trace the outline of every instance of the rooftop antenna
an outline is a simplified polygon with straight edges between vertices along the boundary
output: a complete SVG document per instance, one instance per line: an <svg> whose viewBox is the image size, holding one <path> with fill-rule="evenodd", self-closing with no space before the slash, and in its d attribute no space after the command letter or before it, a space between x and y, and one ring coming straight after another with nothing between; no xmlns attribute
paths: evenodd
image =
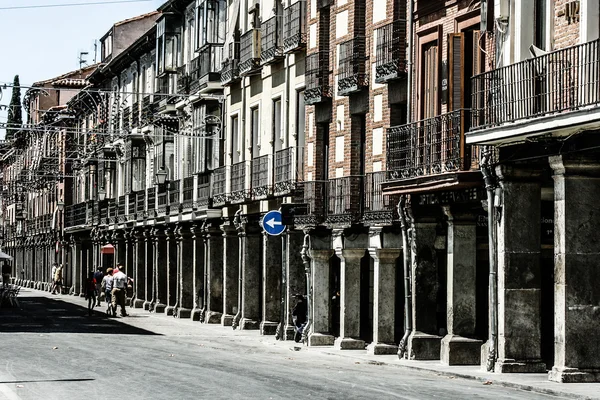
<svg viewBox="0 0 600 400"><path fill-rule="evenodd" d="M88 52L80 52L79 57L79 68L82 69L82 66L85 64L87 64L87 60L83 57L88 55Z"/></svg>
<svg viewBox="0 0 600 400"><path fill-rule="evenodd" d="M97 62L97 49L98 45L97 44L97 40L94 40L94 56L93 61L95 65Z"/></svg>

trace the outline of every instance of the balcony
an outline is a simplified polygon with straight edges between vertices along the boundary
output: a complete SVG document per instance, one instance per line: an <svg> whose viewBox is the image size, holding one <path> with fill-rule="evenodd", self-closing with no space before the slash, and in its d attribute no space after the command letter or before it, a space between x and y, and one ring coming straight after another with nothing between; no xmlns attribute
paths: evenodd
<svg viewBox="0 0 600 400"><path fill-rule="evenodd" d="M296 191L298 183L303 174L303 148L291 147L275 152L275 172L274 195L277 196L281 196L293 194Z"/></svg>
<svg viewBox="0 0 600 400"><path fill-rule="evenodd" d="M181 207L182 211L192 211L194 204L194 176L190 177L183 178L182 197L182 202Z"/></svg>
<svg viewBox="0 0 600 400"><path fill-rule="evenodd" d="M121 134L124 135L130 133L131 127L131 107L125 107L122 112L122 130Z"/></svg>
<svg viewBox="0 0 600 400"><path fill-rule="evenodd" d="M382 185L386 182L389 173L385 171L366 173L364 184L365 199L363 215L361 221L366 225L372 226L375 225L389 225L398 220L398 216L396 208L400 197L396 195L384 195Z"/></svg>
<svg viewBox="0 0 600 400"><path fill-rule="evenodd" d="M240 45L239 41L238 42L230 43L229 54L228 58L222 62L221 71L221 83L223 86L227 86L240 80L239 69Z"/></svg>
<svg viewBox="0 0 600 400"><path fill-rule="evenodd" d="M345 177L330 179L328 183L328 188L327 217L326 224L332 226L345 226L358 221L362 212L363 188L363 176L349 176Z"/></svg>
<svg viewBox="0 0 600 400"><path fill-rule="evenodd" d="M266 199L270 193L272 188L270 176L271 166L271 155L265 155L251 159L251 179L252 177L251 193L254 200Z"/></svg>
<svg viewBox="0 0 600 400"><path fill-rule="evenodd" d="M282 16L274 16L261 23L261 48L260 57L263 65L273 63L279 61L283 58L283 44L281 31L282 31Z"/></svg>
<svg viewBox="0 0 600 400"><path fill-rule="evenodd" d="M127 218L126 216L127 221L134 221L136 218L136 200L137 192L132 192L127 195Z"/></svg>
<svg viewBox="0 0 600 400"><path fill-rule="evenodd" d="M246 201L250 200L250 193L246 186L245 178L247 173L247 167L249 162L244 161L231 165L231 189L228 197L229 201L233 204L246 202Z"/></svg>
<svg viewBox="0 0 600 400"><path fill-rule="evenodd" d="M242 35L240 39L240 52L239 71L240 75L252 75L256 74L260 71L261 51L261 31L258 29L251 29Z"/></svg>
<svg viewBox="0 0 600 400"><path fill-rule="evenodd" d="M141 102L137 101L133 103L132 108L131 125L132 129L140 126L140 103Z"/></svg>
<svg viewBox="0 0 600 400"><path fill-rule="evenodd" d="M227 168L225 165L214 170L212 178L212 196L213 206L217 207L222 206L226 204L228 200L227 195Z"/></svg>
<svg viewBox="0 0 600 400"><path fill-rule="evenodd" d="M100 201L98 202L99 206L99 224L104 225L109 223L109 221L108 200L103 200L105 201Z"/></svg>
<svg viewBox="0 0 600 400"><path fill-rule="evenodd" d="M330 55L328 51L319 51L319 52L311 54L306 57L306 88L304 93L305 97L305 104L312 105L320 103L331 99L332 95L332 91L329 81L329 57Z"/></svg>
<svg viewBox="0 0 600 400"><path fill-rule="evenodd" d="M319 181L310 181L302 183L303 195L303 201L306 205L306 215L295 214L293 223L297 228L308 227L313 227L319 225L324 219L326 215L326 207L327 197L328 181L324 180Z"/></svg>
<svg viewBox="0 0 600 400"><path fill-rule="evenodd" d="M146 126L152 123L154 119L154 116L156 112L156 105L152 102L152 98L150 95L146 95L142 100L141 108L140 121L140 126Z"/></svg>
<svg viewBox="0 0 600 400"><path fill-rule="evenodd" d="M197 193L196 201L194 207L197 209L205 209L211 206L212 201L210 191L211 193L211 174L206 173L204 174L198 174Z"/></svg>
<svg viewBox="0 0 600 400"><path fill-rule="evenodd" d="M198 92L203 93L209 92L217 90L222 90L221 85L221 61L223 58L223 45L206 45L199 53L198 57L191 61L190 66L190 93L193 94Z"/></svg>
<svg viewBox="0 0 600 400"><path fill-rule="evenodd" d="M71 228L83 226L86 224L86 202L81 202L83 203L79 203L65 207L65 228ZM35 224L33 229L36 229Z"/></svg>
<svg viewBox="0 0 600 400"><path fill-rule="evenodd" d="M591 129L600 118L600 92L599 88L600 76L600 39L586 43L559 50L517 63L483 73L472 77L472 120L471 131L467 136L467 143L497 143L507 141L519 141L531 136L541 135L550 132L558 133L571 131L575 128L586 129L586 125Z"/></svg>
<svg viewBox="0 0 600 400"><path fill-rule="evenodd" d="M156 217L163 217L167 214L169 209L168 205L169 199L167 195L167 194L166 190L165 192L161 192L156 195L157 200Z"/></svg>
<svg viewBox="0 0 600 400"><path fill-rule="evenodd" d="M168 199L168 203L169 207L168 209L170 214L178 214L181 210L180 206L181 206L180 198L181 186L181 180L174 180L169 183Z"/></svg>
<svg viewBox="0 0 600 400"><path fill-rule="evenodd" d="M125 195L118 197L117 210L117 221L118 223L122 223L126 221L126 197Z"/></svg>
<svg viewBox="0 0 600 400"><path fill-rule="evenodd" d="M403 77L406 73L406 20L397 20L376 30L377 33L375 79L375 83L383 83Z"/></svg>
<svg viewBox="0 0 600 400"><path fill-rule="evenodd" d="M358 36L353 39L344 42L339 45L339 63L337 89L339 95L349 95L360 91L364 88L368 86L367 76L365 72L366 67L365 44L365 36Z"/></svg>
<svg viewBox="0 0 600 400"><path fill-rule="evenodd" d="M156 207L157 191L155 186L147 189L147 198L146 200L147 206L145 215L148 217L155 217L156 215Z"/></svg>
<svg viewBox="0 0 600 400"><path fill-rule="evenodd" d="M300 0L291 5L284 10L283 50L287 53L296 51L305 47L306 45L306 23L305 19L306 9L306 2Z"/></svg>
<svg viewBox="0 0 600 400"><path fill-rule="evenodd" d="M137 191L135 197L135 207L136 217L135 215L136 220L144 220L145 216L145 211L146 207L145 206L145 199L146 195L145 191Z"/></svg>
<svg viewBox="0 0 600 400"><path fill-rule="evenodd" d="M471 146L466 146L464 142L465 133L468 126L470 115L468 110L458 110L446 114L405 125L388 128L387 136L387 163L389 171L389 180L402 182L407 193L429 190L438 186L446 186L479 184L481 179L481 173L465 174L478 166L471 163ZM389 186L385 184L384 190Z"/></svg>
<svg viewBox="0 0 600 400"><path fill-rule="evenodd" d="M107 200L108 207L108 224L113 224L117 223L118 214L117 213L117 203L115 198L111 198Z"/></svg>

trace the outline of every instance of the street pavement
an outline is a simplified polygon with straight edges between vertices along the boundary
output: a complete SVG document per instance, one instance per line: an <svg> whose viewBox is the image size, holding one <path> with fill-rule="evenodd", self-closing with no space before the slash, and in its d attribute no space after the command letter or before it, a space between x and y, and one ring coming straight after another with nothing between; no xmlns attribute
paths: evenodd
<svg viewBox="0 0 600 400"><path fill-rule="evenodd" d="M256 331L234 331L229 327L214 326L128 308L131 316L124 318L109 318L100 311L89 317L84 299L71 296L53 296L48 293L22 288L20 298L21 309L0 309L0 399L222 399L288 399L292 398L327 399L557 399L562 397L521 390L496 384L413 370L350 356L342 357L323 351L313 351L294 346L293 342L276 342L273 337L260 336Z"/></svg>

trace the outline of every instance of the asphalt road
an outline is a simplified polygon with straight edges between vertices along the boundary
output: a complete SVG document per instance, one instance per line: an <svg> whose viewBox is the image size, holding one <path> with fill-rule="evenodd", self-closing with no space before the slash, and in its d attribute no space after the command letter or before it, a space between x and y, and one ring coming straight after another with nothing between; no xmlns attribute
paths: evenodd
<svg viewBox="0 0 600 400"><path fill-rule="evenodd" d="M405 370L386 365L359 363L351 359L302 350L293 352L292 343L276 343L270 338L261 338L254 332L233 331L229 328L203 325L198 323L139 311L126 318L108 319L101 312L89 318L83 300L67 296L53 296L38 291L22 290L20 299L22 310L0 309L0 399L238 399L287 399L298 398L321 399L556 399L556 397L470 381Z"/></svg>

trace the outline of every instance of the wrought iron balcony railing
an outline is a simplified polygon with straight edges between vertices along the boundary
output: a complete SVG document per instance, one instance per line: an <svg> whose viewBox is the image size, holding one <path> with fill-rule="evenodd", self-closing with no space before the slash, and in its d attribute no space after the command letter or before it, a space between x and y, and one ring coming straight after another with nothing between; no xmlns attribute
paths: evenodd
<svg viewBox="0 0 600 400"><path fill-rule="evenodd" d="M327 223L333 224L340 223L351 223L357 221L362 212L363 188L363 176L348 176L329 180L328 191Z"/></svg>
<svg viewBox="0 0 600 400"><path fill-rule="evenodd" d="M177 68L177 93L185 94L189 94L190 90L190 76L188 73L188 65L183 65Z"/></svg>
<svg viewBox="0 0 600 400"><path fill-rule="evenodd" d="M126 134L130 132L131 126L131 107L125 107L122 112L122 134Z"/></svg>
<svg viewBox="0 0 600 400"><path fill-rule="evenodd" d="M376 55L376 71L375 82L380 83L384 83L404 76L406 72L406 20L397 20L376 30L377 34Z"/></svg>
<svg viewBox="0 0 600 400"><path fill-rule="evenodd" d="M169 183L170 188L169 189L169 200L168 198L169 212L172 214L180 212L180 193L181 187L180 189L181 181L179 180L174 180Z"/></svg>
<svg viewBox="0 0 600 400"><path fill-rule="evenodd" d="M99 224L108 224L109 222L109 209L108 200L103 200L105 201L99 201Z"/></svg>
<svg viewBox="0 0 600 400"><path fill-rule="evenodd" d="M136 191L135 202L136 220L142 220L146 217L145 210L146 210L145 203L145 198L147 197L145 191L138 191L137 193ZM153 204L151 208L152 210L153 208Z"/></svg>
<svg viewBox="0 0 600 400"><path fill-rule="evenodd" d="M152 95L146 95L142 101L140 119L140 125L143 126L147 125L153 122L154 117L156 110L156 104L152 100Z"/></svg>
<svg viewBox="0 0 600 400"><path fill-rule="evenodd" d="M248 161L243 161L232 165L231 168L231 190L229 194L228 198L231 203L241 203L249 200L249 196L250 194L248 189L246 186L246 180Z"/></svg>
<svg viewBox="0 0 600 400"><path fill-rule="evenodd" d="M136 200L137 192L132 192L127 195L127 221L131 221L136 219Z"/></svg>
<svg viewBox="0 0 600 400"><path fill-rule="evenodd" d="M404 125L389 128L387 132L387 162L391 180L406 179L422 176L428 176L450 172L468 170L471 164L470 157L470 148L464 145L464 134L468 127L469 111L462 109L431 118Z"/></svg>
<svg viewBox="0 0 600 400"><path fill-rule="evenodd" d="M365 196L364 209L362 219L367 225L378 224L388 225L398 218L396 206L399 200L399 196L393 195L384 195L382 189L382 184L388 180L389 172L385 171L380 171L365 174L364 187Z"/></svg>
<svg viewBox="0 0 600 400"><path fill-rule="evenodd" d="M243 34L240 39L240 52L239 71L240 75L250 75L255 74L260 70L261 52L261 33L260 29L251 29Z"/></svg>
<svg viewBox="0 0 600 400"><path fill-rule="evenodd" d="M212 177L212 194L213 206L221 206L226 204L228 200L227 193L227 168L225 165L214 170Z"/></svg>
<svg viewBox="0 0 600 400"><path fill-rule="evenodd" d="M593 41L559 50L517 63L483 73L472 77L472 130L486 129L512 122L577 110L583 107L600 104L600 39Z"/></svg>
<svg viewBox="0 0 600 400"><path fill-rule="evenodd" d="M168 203L169 199L167 195L167 194L166 190L165 192L161 192L156 194L157 201L156 216L163 216L167 214L169 209Z"/></svg>
<svg viewBox="0 0 600 400"><path fill-rule="evenodd" d="M132 128L136 128L139 127L140 121L140 101L135 101L132 106L131 125Z"/></svg>
<svg viewBox="0 0 600 400"><path fill-rule="evenodd" d="M198 174L197 192L197 196L195 204L195 209L202 209L210 207L212 202L211 195L211 174L209 173Z"/></svg>
<svg viewBox="0 0 600 400"><path fill-rule="evenodd" d="M305 18L306 10L306 1L299 0L285 9L284 14L283 48L285 52L292 52L305 47L306 43L306 22Z"/></svg>
<svg viewBox="0 0 600 400"><path fill-rule="evenodd" d="M154 217L156 214L156 209L157 191L155 186L147 188L146 210L146 216L150 217Z"/></svg>
<svg viewBox="0 0 600 400"><path fill-rule="evenodd" d="M219 83L221 80L221 68L223 56L223 45L207 45L200 51L198 56L190 63L190 93L195 93L199 91L203 92L212 89L218 88L218 85L209 85L212 83Z"/></svg>
<svg viewBox="0 0 600 400"><path fill-rule="evenodd" d="M230 43L229 52L228 58L222 62L221 73L221 81L222 85L226 86L238 81L240 79L239 72L240 42L234 42Z"/></svg>
<svg viewBox="0 0 600 400"><path fill-rule="evenodd" d="M270 178L271 162L271 155L265 155L251 159L251 179L252 177L251 191L252 195L255 200L266 198L270 193L272 188L272 183Z"/></svg>
<svg viewBox="0 0 600 400"><path fill-rule="evenodd" d="M118 197L117 208L117 222L121 223L126 221L126 197L125 195Z"/></svg>
<svg viewBox="0 0 600 400"><path fill-rule="evenodd" d="M268 64L280 60L283 56L282 24L282 16L274 16L261 23L261 49L260 56L262 64Z"/></svg>
<svg viewBox="0 0 600 400"><path fill-rule="evenodd" d="M117 203L115 198L111 198L107 200L108 208L108 223L111 224L117 223L118 214L117 213Z"/></svg>
<svg viewBox="0 0 600 400"><path fill-rule="evenodd" d="M338 95L348 95L359 91L368 85L366 71L365 36L356 36L356 37L340 44L339 51L338 90Z"/></svg>
<svg viewBox="0 0 600 400"><path fill-rule="evenodd" d="M194 205L194 178L193 176L187 177L182 180L182 200L181 207L183 211L188 211L192 209Z"/></svg>
<svg viewBox="0 0 600 400"><path fill-rule="evenodd" d="M327 99L331 99L332 95L332 92L330 84L329 59L330 55L328 51L319 51L319 52L308 55L305 60L306 66L306 75L305 79L306 83L306 88L304 93L306 105L311 105L323 102Z"/></svg>
<svg viewBox="0 0 600 400"><path fill-rule="evenodd" d="M297 188L297 184L303 175L303 147L290 147L285 149L280 150L275 153L275 171L274 194L277 196L292 194Z"/></svg>
<svg viewBox="0 0 600 400"><path fill-rule="evenodd" d="M298 214L294 216L294 225L299 226L315 226L322 222L326 215L327 194L328 186L328 180L321 180L319 181L308 181L302 183L303 197L303 201L306 205L306 214L302 215Z"/></svg>

